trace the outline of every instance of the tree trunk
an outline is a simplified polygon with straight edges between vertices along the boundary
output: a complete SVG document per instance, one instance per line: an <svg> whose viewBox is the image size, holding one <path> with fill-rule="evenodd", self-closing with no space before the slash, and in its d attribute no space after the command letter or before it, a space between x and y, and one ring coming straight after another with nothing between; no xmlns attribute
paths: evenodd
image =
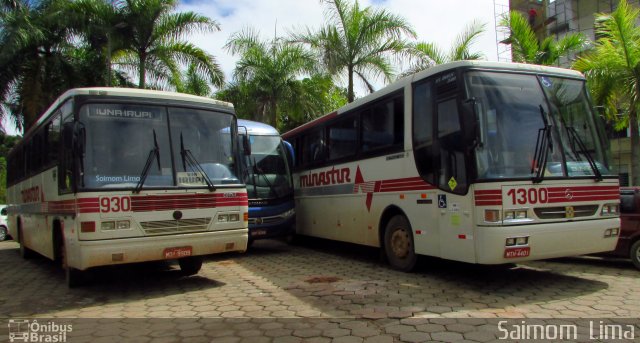
<svg viewBox="0 0 640 343"><path fill-rule="evenodd" d="M276 128L277 128L277 104L275 100L272 100L269 105L269 120L268 124Z"/></svg>
<svg viewBox="0 0 640 343"><path fill-rule="evenodd" d="M630 186L640 186L640 142L638 122L638 113L637 108L633 107L629 114L630 139L631 157L631 169Z"/></svg>
<svg viewBox="0 0 640 343"><path fill-rule="evenodd" d="M348 68L348 103L350 103L354 101L354 79L353 75L354 73L354 69L352 65L349 65Z"/></svg>
<svg viewBox="0 0 640 343"><path fill-rule="evenodd" d="M139 77L140 77L139 82L139 86L140 90L145 88L146 68L146 54L140 51L139 56L140 59L139 64Z"/></svg>

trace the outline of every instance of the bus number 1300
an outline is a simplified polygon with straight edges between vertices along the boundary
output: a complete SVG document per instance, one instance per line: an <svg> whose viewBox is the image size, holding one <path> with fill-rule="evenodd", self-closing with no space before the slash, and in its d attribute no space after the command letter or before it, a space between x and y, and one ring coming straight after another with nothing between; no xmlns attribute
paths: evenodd
<svg viewBox="0 0 640 343"><path fill-rule="evenodd" d="M517 204L521 205L526 204L535 204L539 203L543 204L548 202L548 190L545 188L516 188L512 189L508 189L507 196L510 196L512 200L512 204Z"/></svg>

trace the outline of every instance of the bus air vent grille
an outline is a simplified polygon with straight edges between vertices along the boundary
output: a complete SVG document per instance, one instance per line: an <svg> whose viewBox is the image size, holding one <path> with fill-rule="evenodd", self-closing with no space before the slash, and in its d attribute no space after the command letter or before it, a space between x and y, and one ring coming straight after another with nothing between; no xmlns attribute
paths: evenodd
<svg viewBox="0 0 640 343"><path fill-rule="evenodd" d="M177 233L198 232L207 230L208 226L211 221L212 217L208 217L204 218L199 218L175 220L153 221L141 222L141 225L146 235L159 235Z"/></svg>
<svg viewBox="0 0 640 343"><path fill-rule="evenodd" d="M574 206L569 209L569 207L553 207L535 208L534 211L537 217L541 219L560 219L569 218L588 217L592 216L596 214L598 209L598 205L582 205L578 206ZM567 211L572 211L572 213L568 215Z"/></svg>

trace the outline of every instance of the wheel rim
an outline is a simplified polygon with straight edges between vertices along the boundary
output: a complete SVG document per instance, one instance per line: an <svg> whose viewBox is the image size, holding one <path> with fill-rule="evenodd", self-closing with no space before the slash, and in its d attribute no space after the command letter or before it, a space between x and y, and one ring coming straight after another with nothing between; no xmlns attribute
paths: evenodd
<svg viewBox="0 0 640 343"><path fill-rule="evenodd" d="M398 228L392 233L391 240L391 247L393 252L396 257L401 258L405 258L409 254L411 247L411 243L409 235L407 231L402 228Z"/></svg>
<svg viewBox="0 0 640 343"><path fill-rule="evenodd" d="M5 240L6 236L6 229L2 228L0 228L0 241L1 241Z"/></svg>

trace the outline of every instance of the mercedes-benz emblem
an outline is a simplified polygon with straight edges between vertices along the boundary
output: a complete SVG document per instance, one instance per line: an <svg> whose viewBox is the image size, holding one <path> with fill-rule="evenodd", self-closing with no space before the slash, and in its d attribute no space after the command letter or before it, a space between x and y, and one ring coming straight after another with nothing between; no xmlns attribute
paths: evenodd
<svg viewBox="0 0 640 343"><path fill-rule="evenodd" d="M570 189L566 189L565 192L565 197L567 200L571 200L573 197L573 195Z"/></svg>

